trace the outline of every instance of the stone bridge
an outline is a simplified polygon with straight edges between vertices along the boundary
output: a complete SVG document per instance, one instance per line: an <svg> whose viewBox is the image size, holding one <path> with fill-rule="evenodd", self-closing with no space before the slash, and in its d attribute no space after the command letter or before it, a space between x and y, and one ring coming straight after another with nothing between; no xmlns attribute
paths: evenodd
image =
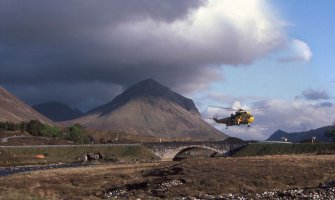
<svg viewBox="0 0 335 200"><path fill-rule="evenodd" d="M237 143L233 143L225 140L226 141L200 141L178 142L165 142L145 143L141 145L143 146L150 150L162 160L160 161L173 161L175 157L176 157L182 153L192 149L198 148L210 150L214 153L212 155L218 154L222 156L226 156L232 151L242 147L246 145L246 144L241 142Z"/></svg>

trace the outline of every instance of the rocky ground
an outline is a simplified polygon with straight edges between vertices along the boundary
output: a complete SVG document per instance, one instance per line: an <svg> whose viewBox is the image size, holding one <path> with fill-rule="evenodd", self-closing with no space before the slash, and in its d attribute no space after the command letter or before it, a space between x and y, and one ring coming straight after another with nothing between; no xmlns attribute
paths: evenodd
<svg viewBox="0 0 335 200"><path fill-rule="evenodd" d="M335 200L335 180L326 183L322 183L317 187L291 189L278 191L279 190L269 190L257 193L250 193L242 191L238 194L230 193L217 195L207 194L191 195L187 196L173 197L168 197L168 199L181 200L240 200L263 199L272 199L285 200L298 199L329 200ZM123 187L113 187L108 189L104 194L104 198L109 199L132 199L138 195L138 190L146 190L147 196L141 199L155 199L160 198L165 199L164 192L166 192L174 187L182 187L185 182L184 180L170 180L165 182L157 183L142 183L129 185L129 184ZM135 199L139 200L142 198L137 198Z"/></svg>
<svg viewBox="0 0 335 200"><path fill-rule="evenodd" d="M139 182L132 182L122 185L114 185L106 190L103 198L112 199L131 199L135 198L144 199L169 199L184 200L203 199L207 200L214 199L335 199L335 171L332 165L335 164L335 156L270 156L246 158L202 159L191 159L165 166L161 166L142 172L143 181Z"/></svg>
<svg viewBox="0 0 335 200"><path fill-rule="evenodd" d="M235 194L231 193L219 195L204 194L191 196L178 197L174 197L171 199L178 200L237 200L260 199L281 199L285 200L292 199L313 199L317 200L321 199L328 200L335 200L335 180L327 183L322 183L319 187L313 188L290 189L288 190L278 191L274 190L270 191L266 191L259 193L255 193ZM128 186L125 188L112 188L105 193L105 199L130 199L134 196L136 196L136 192L130 190L135 189ZM148 196L144 199L157 199L157 193L166 191L173 187L183 186L184 182L180 180L171 180L156 185L152 191L154 196ZM137 185L137 187L148 187L148 184L143 184L141 185Z"/></svg>
<svg viewBox="0 0 335 200"><path fill-rule="evenodd" d="M288 190L278 191L272 190L274 191L265 191L260 193L250 194L241 194L237 195L231 193L223 195L211 195L207 194L188 197L179 197L173 199L177 200L194 200L198 199L205 200L234 200L263 199L276 199L280 200L281 199L285 200L298 199L313 199L318 200L322 199L327 200L335 200L335 181L331 181L325 184L323 182L319 187L313 188L292 189Z"/></svg>
<svg viewBox="0 0 335 200"><path fill-rule="evenodd" d="M273 156L230 158L197 158L184 160L177 162L115 165L107 164L85 167L61 169L55 169L18 174L4 177L0 177L0 199L110 199L173 199L177 200L210 199L334 199L335 183L335 155L289 155L285 156Z"/></svg>

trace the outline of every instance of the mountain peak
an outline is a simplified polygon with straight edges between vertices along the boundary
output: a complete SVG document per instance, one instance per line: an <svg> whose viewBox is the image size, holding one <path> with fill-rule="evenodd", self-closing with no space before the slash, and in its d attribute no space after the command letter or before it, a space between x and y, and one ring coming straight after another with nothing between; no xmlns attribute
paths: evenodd
<svg viewBox="0 0 335 200"><path fill-rule="evenodd" d="M159 95L163 97L166 92L172 92L170 89L164 86L156 81L152 79L148 79L141 81L130 87L123 92L123 94L138 96L148 95L155 96Z"/></svg>
<svg viewBox="0 0 335 200"><path fill-rule="evenodd" d="M190 112L196 115L200 116L199 112L195 106L192 100L185 97L173 91L167 87L152 79L148 79L141 81L128 88L123 92L112 100L111 102L99 107L92 110L87 113L94 113L98 112L104 115L112 111L121 107L130 101L137 100L135 99L140 99L145 101L149 101L153 104L159 100L164 100L167 102L178 105Z"/></svg>
<svg viewBox="0 0 335 200"><path fill-rule="evenodd" d="M150 79L146 79L139 82L136 84L140 84L153 85L162 85L160 83L153 79L149 78Z"/></svg>
<svg viewBox="0 0 335 200"><path fill-rule="evenodd" d="M125 90L110 102L94 109L88 112L82 117L73 121L79 123L91 128L142 135L143 134L166 138L185 138L213 140L220 140L227 137L227 136L214 128L201 119L200 114L192 100L181 95L173 91L167 87L152 79L146 79L135 84Z"/></svg>

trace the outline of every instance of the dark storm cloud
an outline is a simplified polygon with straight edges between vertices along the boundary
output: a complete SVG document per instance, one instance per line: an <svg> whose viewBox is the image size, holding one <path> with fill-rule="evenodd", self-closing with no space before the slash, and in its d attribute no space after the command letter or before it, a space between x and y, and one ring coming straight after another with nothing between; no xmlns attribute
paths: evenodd
<svg viewBox="0 0 335 200"><path fill-rule="evenodd" d="M0 84L8 88L25 100L31 103L39 103L43 100L58 100L71 104L77 104L86 108L116 94L123 88L143 79L152 78L169 86L180 90L189 91L204 86L214 79L218 79L217 66L223 64L247 64L271 51L281 46L285 38L280 26L276 24L278 20L262 7L258 8L261 15L255 16L241 10L250 26L240 27L231 16L223 16L224 10L219 12L216 8L228 9L221 5L225 1L213 0L106 0L96 1L80 0L64 1L47 1L5 0L0 2L0 65L1 69L0 78ZM200 13L195 13L200 7L204 8ZM100 82L101 88L94 84ZM31 92L25 92L30 88ZM94 100L90 101L91 96Z"/></svg>
<svg viewBox="0 0 335 200"><path fill-rule="evenodd" d="M25 97L25 102L31 105L52 101L55 100L65 103L70 106L74 108L78 108L85 112L92 108L92 106L101 105L109 101L118 94L122 92L122 87L117 85L100 82L97 81L93 82L80 82L72 84L68 84L56 83L46 84L35 86L27 86L22 89L22 86L10 85L6 88L17 95Z"/></svg>
<svg viewBox="0 0 335 200"><path fill-rule="evenodd" d="M147 0L116 0L112 1L2 1L0 6L1 28L0 36L1 68L2 73L1 80L5 83L24 83L45 82L43 79L61 81L71 81L75 79L85 80L98 75L105 76L106 69L113 73L118 71L115 67L123 68L127 63L120 62L120 56L127 60L127 52L123 52L120 48L120 43L125 42L124 38L118 41L109 40L106 36L106 30L111 28L110 37L113 38L113 29L120 24L147 18L153 18L158 21L168 22L185 17L190 9L195 8L200 5L201 1L187 0L183 1ZM138 53L143 47L139 46Z"/></svg>

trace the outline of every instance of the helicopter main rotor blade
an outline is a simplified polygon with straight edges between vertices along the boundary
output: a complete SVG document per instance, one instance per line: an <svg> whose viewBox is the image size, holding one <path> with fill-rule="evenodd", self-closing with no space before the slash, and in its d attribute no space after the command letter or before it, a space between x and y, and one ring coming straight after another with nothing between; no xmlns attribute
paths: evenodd
<svg viewBox="0 0 335 200"><path fill-rule="evenodd" d="M222 109L236 111L240 111L244 109L235 109L226 107L216 106L211 105L207 107L219 108Z"/></svg>

